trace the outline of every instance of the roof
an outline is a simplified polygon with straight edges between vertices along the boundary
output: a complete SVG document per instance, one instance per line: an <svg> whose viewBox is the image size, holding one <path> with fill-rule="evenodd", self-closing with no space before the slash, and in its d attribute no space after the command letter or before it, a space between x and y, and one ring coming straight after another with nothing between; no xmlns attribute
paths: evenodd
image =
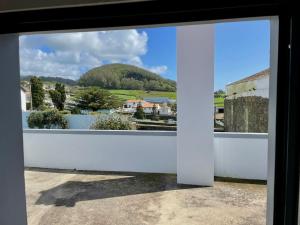
<svg viewBox="0 0 300 225"><path fill-rule="evenodd" d="M225 86L228 86L237 84L245 82L252 81L265 77L266 77L270 75L270 68L266 69L255 74L242 79L231 83Z"/></svg>
<svg viewBox="0 0 300 225"><path fill-rule="evenodd" d="M170 103L174 101L175 100L170 99L167 97L145 97L144 100L149 102L156 103Z"/></svg>
<svg viewBox="0 0 300 225"><path fill-rule="evenodd" d="M23 92L28 92L28 90L24 87L22 86L20 87Z"/></svg>
<svg viewBox="0 0 300 225"><path fill-rule="evenodd" d="M143 102L145 101L143 100L130 99L125 102L130 103L135 103L138 102L136 103Z"/></svg>
<svg viewBox="0 0 300 225"><path fill-rule="evenodd" d="M141 106L144 108L152 108L155 104L147 102L146 102Z"/></svg>

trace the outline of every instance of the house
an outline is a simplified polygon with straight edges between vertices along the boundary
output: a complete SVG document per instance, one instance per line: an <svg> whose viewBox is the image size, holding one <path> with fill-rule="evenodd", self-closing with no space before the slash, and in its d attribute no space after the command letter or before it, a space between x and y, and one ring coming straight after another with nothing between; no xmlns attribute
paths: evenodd
<svg viewBox="0 0 300 225"><path fill-rule="evenodd" d="M255 74L242 79L226 85L226 91L227 99L231 99L239 97L254 96L259 96L265 98L269 98L269 83L270 69L266 69L264 70L259 72Z"/></svg>
<svg viewBox="0 0 300 225"><path fill-rule="evenodd" d="M172 114L172 110L171 109L167 104L168 103L164 103L160 105L159 112L160 115L171 115Z"/></svg>
<svg viewBox="0 0 300 225"><path fill-rule="evenodd" d="M171 115L172 113L171 108L165 103L161 104L153 103L143 100L127 100L123 106L123 112L132 113L136 112L136 108L140 103L143 108L143 109L146 114L150 114L153 113L153 107L156 107L158 115Z"/></svg>
<svg viewBox="0 0 300 225"><path fill-rule="evenodd" d="M267 69L250 76L232 83L226 86L226 92L227 96L224 102L224 128L226 132L238 132L267 133L268 131L269 86L270 69Z"/></svg>
<svg viewBox="0 0 300 225"><path fill-rule="evenodd" d="M145 113L150 114L153 112L153 107L156 106L158 111L160 107L158 104L154 104L143 100L137 100L133 99L135 100L127 100L123 106L123 111L125 112L132 113L136 112L136 109L140 103Z"/></svg>
<svg viewBox="0 0 300 225"><path fill-rule="evenodd" d="M21 107L22 111L26 111L26 102L27 104L26 97L26 92L25 88L21 87L20 91L21 95Z"/></svg>

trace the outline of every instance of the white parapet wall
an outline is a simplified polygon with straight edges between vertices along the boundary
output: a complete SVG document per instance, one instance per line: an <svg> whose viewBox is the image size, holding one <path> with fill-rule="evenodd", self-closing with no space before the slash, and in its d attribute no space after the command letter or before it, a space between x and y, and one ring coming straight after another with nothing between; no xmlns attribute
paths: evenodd
<svg viewBox="0 0 300 225"><path fill-rule="evenodd" d="M177 151L176 132L158 131L104 131L82 130L29 130L23 131L24 141L24 151L25 167L32 167L86 170L115 171L147 172L160 173L177 173ZM233 133L214 133L214 158L215 176L249 179L267 180L267 168L268 134Z"/></svg>
<svg viewBox="0 0 300 225"><path fill-rule="evenodd" d="M33 167L86 170L115 171L166 173L176 173L176 132L129 131L108 131L82 130L24 130L24 156L25 166Z"/></svg>
<svg viewBox="0 0 300 225"><path fill-rule="evenodd" d="M229 177L245 179L250 179L267 180L268 139L268 134L250 133L214 133L215 169L215 176L225 177Z"/></svg>

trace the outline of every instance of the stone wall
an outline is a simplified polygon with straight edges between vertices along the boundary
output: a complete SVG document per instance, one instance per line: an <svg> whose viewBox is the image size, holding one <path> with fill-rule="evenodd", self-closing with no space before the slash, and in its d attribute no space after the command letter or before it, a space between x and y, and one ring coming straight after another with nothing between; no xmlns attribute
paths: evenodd
<svg viewBox="0 0 300 225"><path fill-rule="evenodd" d="M245 132L264 133L268 133L268 102L269 102L268 98L265 98L257 96L249 96L247 97L239 97L235 99L225 99L224 104L224 126L226 132Z"/></svg>

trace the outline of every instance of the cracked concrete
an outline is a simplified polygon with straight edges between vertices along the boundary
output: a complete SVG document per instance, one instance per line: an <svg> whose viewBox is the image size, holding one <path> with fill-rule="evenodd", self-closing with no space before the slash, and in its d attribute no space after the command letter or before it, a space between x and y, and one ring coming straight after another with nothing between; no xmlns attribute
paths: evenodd
<svg viewBox="0 0 300 225"><path fill-rule="evenodd" d="M215 181L214 187L204 187L177 185L175 175L131 173L87 172L83 172L40 170L25 170L28 221L29 225L125 225L180 225L184 224L193 225L262 225L266 224L265 216L266 212L266 185Z"/></svg>

